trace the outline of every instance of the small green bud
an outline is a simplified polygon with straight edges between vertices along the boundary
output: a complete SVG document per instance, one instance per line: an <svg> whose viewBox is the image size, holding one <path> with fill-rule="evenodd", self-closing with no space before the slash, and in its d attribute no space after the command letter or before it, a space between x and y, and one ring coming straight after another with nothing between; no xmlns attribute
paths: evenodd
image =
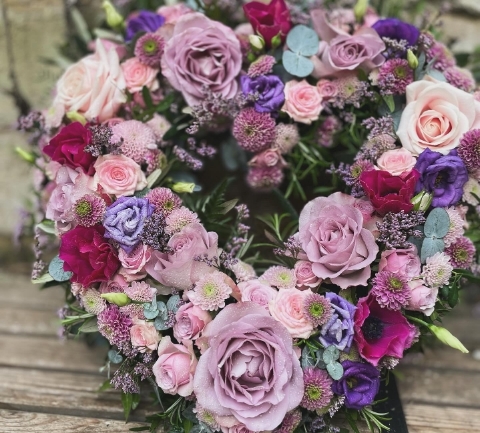
<svg viewBox="0 0 480 433"><path fill-rule="evenodd" d="M264 49L265 45L265 41L262 36L256 35L249 35L249 42L251 46L254 50L260 51Z"/></svg>
<svg viewBox="0 0 480 433"><path fill-rule="evenodd" d="M431 205L433 199L433 195L424 191L422 191L416 195L411 199L411 203L414 205L413 210L418 211L424 211L428 210Z"/></svg>
<svg viewBox="0 0 480 433"><path fill-rule="evenodd" d="M115 8L110 1L106 0L102 4L102 8L104 9L106 16L106 21L109 27L113 29L119 28L124 26L125 22L122 16Z"/></svg>
<svg viewBox="0 0 480 433"><path fill-rule="evenodd" d="M407 51L407 60L409 65L411 69L415 70L418 66L419 62L417 57L410 48Z"/></svg>
<svg viewBox="0 0 480 433"><path fill-rule="evenodd" d="M271 46L273 50L274 50L280 46L282 42L281 33L280 33L276 35L271 39Z"/></svg>
<svg viewBox="0 0 480 433"><path fill-rule="evenodd" d="M87 122L86 118L82 115L75 111L71 111L66 113L66 117L73 122L79 122L83 125L85 125Z"/></svg>
<svg viewBox="0 0 480 433"><path fill-rule="evenodd" d="M131 301L126 294L122 293L103 293L105 294L101 294L101 297L105 299L109 302L121 307L125 306L131 303Z"/></svg>
<svg viewBox="0 0 480 433"><path fill-rule="evenodd" d="M177 182L173 184L171 188L174 192L179 193L191 193L194 191L195 187L195 183L183 182Z"/></svg>
<svg viewBox="0 0 480 433"><path fill-rule="evenodd" d="M361 22L363 19L366 13L368 8L369 0L357 0L357 2L354 7L354 12L355 18L357 22Z"/></svg>
<svg viewBox="0 0 480 433"><path fill-rule="evenodd" d="M19 147L15 147L15 150L19 156L29 163L33 164L34 163L36 158L34 154L31 152L29 152Z"/></svg>
<svg viewBox="0 0 480 433"><path fill-rule="evenodd" d="M445 328L434 325L428 324L429 329L441 342L447 345L464 353L469 353L469 352L462 343Z"/></svg>

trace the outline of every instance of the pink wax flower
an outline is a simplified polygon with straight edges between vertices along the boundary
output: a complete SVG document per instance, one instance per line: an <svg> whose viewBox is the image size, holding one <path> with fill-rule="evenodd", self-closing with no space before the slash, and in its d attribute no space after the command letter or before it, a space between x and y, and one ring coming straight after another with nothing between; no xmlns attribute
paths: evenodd
<svg viewBox="0 0 480 433"><path fill-rule="evenodd" d="M211 315L207 312L189 302L182 305L178 310L175 316L175 324L173 328L174 337L180 342L183 342L187 340L194 340L198 338L206 325L212 321Z"/></svg>
<svg viewBox="0 0 480 433"><path fill-rule="evenodd" d="M285 91L285 103L281 110L281 111L285 112L294 120L298 122L309 124L318 119L319 115L322 110L322 97L316 86L310 85L305 79L299 82L295 80L291 80L285 84L284 93Z"/></svg>
<svg viewBox="0 0 480 433"><path fill-rule="evenodd" d="M157 330L152 322L148 322L141 320L137 319L133 321L133 325L130 329L130 334L132 346L137 347L142 354L148 351L152 351L157 349L161 337Z"/></svg>

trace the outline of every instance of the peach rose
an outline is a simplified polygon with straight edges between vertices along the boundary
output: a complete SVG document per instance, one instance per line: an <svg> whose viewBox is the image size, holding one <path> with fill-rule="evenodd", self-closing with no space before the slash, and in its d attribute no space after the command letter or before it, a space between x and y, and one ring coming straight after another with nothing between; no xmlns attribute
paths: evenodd
<svg viewBox="0 0 480 433"><path fill-rule="evenodd" d="M428 148L446 155L451 150L457 147L462 136L469 130L480 127L480 102L476 101L473 95L444 82L438 82L428 76L426 79L409 84L406 89L406 100L407 104L402 114L397 133L403 147L417 157L423 150Z"/></svg>
<svg viewBox="0 0 480 433"><path fill-rule="evenodd" d="M281 110L287 113L291 118L298 122L309 124L318 119L320 113L323 107L322 104L322 97L316 86L311 85L305 80L300 81L292 80L287 82L284 89L285 97L285 103Z"/></svg>
<svg viewBox="0 0 480 433"><path fill-rule="evenodd" d="M408 172L414 167L416 163L416 159L407 149L403 148L389 150L383 153L377 161L377 168L380 170L386 171L395 176L399 176L403 173Z"/></svg>
<svg viewBox="0 0 480 433"><path fill-rule="evenodd" d="M126 100L124 91L126 86L117 51L111 49L107 51L101 41L97 40L95 53L87 56L69 67L58 81L56 87L56 95L53 103L53 107L62 107L63 113L70 111L75 111L83 115L88 120L96 119L101 122L114 117L120 107Z"/></svg>
<svg viewBox="0 0 480 433"><path fill-rule="evenodd" d="M151 92L157 90L159 86L158 84L157 77L158 70L143 64L135 57L133 57L125 61L121 66L124 75L126 86L129 92L132 93L140 92L145 85Z"/></svg>
<svg viewBox="0 0 480 433"><path fill-rule="evenodd" d="M133 326L130 329L131 342L133 347L138 347L140 352L143 353L150 351L156 350L160 340L161 336L155 328L152 322L147 322L143 320L136 319Z"/></svg>
<svg viewBox="0 0 480 433"><path fill-rule="evenodd" d="M114 155L110 154L108 155L100 156L97 160L94 165L96 172L93 179L101 185L107 194L112 194L119 196L131 195L137 190L141 190L147 186L147 181L145 175L137 163L124 155Z"/></svg>

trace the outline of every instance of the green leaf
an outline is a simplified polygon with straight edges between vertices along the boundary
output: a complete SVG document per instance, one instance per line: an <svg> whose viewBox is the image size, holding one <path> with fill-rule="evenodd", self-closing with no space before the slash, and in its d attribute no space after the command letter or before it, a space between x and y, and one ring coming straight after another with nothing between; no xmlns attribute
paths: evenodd
<svg viewBox="0 0 480 433"><path fill-rule="evenodd" d="M159 301L155 304L157 305L157 309L159 312L158 316L165 320L169 319L168 318L168 309L165 303L161 301Z"/></svg>
<svg viewBox="0 0 480 433"><path fill-rule="evenodd" d="M108 379L104 381L102 385L98 388L96 392L103 392L111 388L112 386L110 380L111 379Z"/></svg>
<svg viewBox="0 0 480 433"><path fill-rule="evenodd" d="M148 87L144 86L143 85L142 92L142 96L147 110L151 109L154 105Z"/></svg>
<svg viewBox="0 0 480 433"><path fill-rule="evenodd" d="M222 214L226 214L234 208L238 202L238 199L233 199L223 203L220 207L220 209L223 209L219 212Z"/></svg>
<svg viewBox="0 0 480 433"><path fill-rule="evenodd" d="M57 254L52 260L49 265L48 271L55 281L61 282L68 281L72 277L73 273L69 271L64 271L64 261L60 259Z"/></svg>
<svg viewBox="0 0 480 433"><path fill-rule="evenodd" d="M167 320L157 316L154 322L154 326L156 330L161 331L169 329L172 326L168 326L167 321Z"/></svg>
<svg viewBox="0 0 480 433"><path fill-rule="evenodd" d="M301 78L306 77L312 73L314 69L314 65L311 60L299 54L288 51L284 51L282 58L283 65L286 71L293 75Z"/></svg>
<svg viewBox="0 0 480 433"><path fill-rule="evenodd" d="M148 188L152 188L160 177L162 173L162 170L160 169L156 169L148 176L147 181L147 186Z"/></svg>
<svg viewBox="0 0 480 433"><path fill-rule="evenodd" d="M425 263L427 258L431 257L438 252L443 252L445 247L443 239L437 239L428 237L423 240L423 243L421 249L421 259L422 263Z"/></svg>
<svg viewBox="0 0 480 433"><path fill-rule="evenodd" d="M330 345L324 350L323 355L323 361L327 364L331 363L335 361L339 358L340 352L334 345Z"/></svg>
<svg viewBox="0 0 480 433"><path fill-rule="evenodd" d="M37 228L43 231L48 234L56 234L54 221L46 219L36 225Z"/></svg>
<svg viewBox="0 0 480 433"><path fill-rule="evenodd" d="M289 32L286 39L286 43L289 49L293 52L302 56L310 57L318 53L319 47L319 38L316 32L311 28L304 25L298 25L293 28Z"/></svg>
<svg viewBox="0 0 480 433"><path fill-rule="evenodd" d="M149 431L150 429L150 427L148 426L145 426L141 427L134 427L129 429L129 431L135 432L144 431Z"/></svg>
<svg viewBox="0 0 480 433"><path fill-rule="evenodd" d="M446 210L442 208L434 208L429 214L426 220L424 227L424 232L426 237L431 238L443 238L447 233L450 227L450 219L448 214Z"/></svg>
<svg viewBox="0 0 480 433"><path fill-rule="evenodd" d="M38 278L33 280L32 278L31 283L33 284L42 284L47 283L53 281L55 281L53 277L48 273L46 273L44 274Z"/></svg>
<svg viewBox="0 0 480 433"><path fill-rule="evenodd" d="M393 95L385 95L384 94L383 99L391 113L393 113L395 110L395 103L393 97Z"/></svg>
<svg viewBox="0 0 480 433"><path fill-rule="evenodd" d="M140 402L140 394L133 394L132 397L132 410L135 410L138 406Z"/></svg>
<svg viewBox="0 0 480 433"><path fill-rule="evenodd" d="M78 330L78 332L85 333L89 333L98 332L98 328L97 319L96 317L91 317L84 322Z"/></svg>
<svg viewBox="0 0 480 433"><path fill-rule="evenodd" d="M327 370L332 379L336 380L340 380L342 377L344 372L343 367L340 363L336 362L330 362L332 363L327 363Z"/></svg>
<svg viewBox="0 0 480 433"><path fill-rule="evenodd" d="M132 409L133 401L133 395L130 393L123 393L122 391L121 399L123 407L124 413L125 421L128 421L129 416Z"/></svg>

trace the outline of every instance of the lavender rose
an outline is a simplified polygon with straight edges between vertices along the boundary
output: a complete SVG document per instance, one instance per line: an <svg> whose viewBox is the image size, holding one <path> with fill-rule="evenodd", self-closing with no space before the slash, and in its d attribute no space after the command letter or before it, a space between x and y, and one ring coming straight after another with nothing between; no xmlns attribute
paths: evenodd
<svg viewBox="0 0 480 433"><path fill-rule="evenodd" d="M338 295L332 292L328 292L324 295L330 302L330 304L333 309L333 314L329 321L323 325L320 332L319 341L326 347L333 345L340 350L349 352L354 335L353 320L354 314L356 307L345 299Z"/></svg>
<svg viewBox="0 0 480 433"><path fill-rule="evenodd" d="M122 196L106 209L106 216L103 224L106 230L105 237L117 241L122 248L128 253L132 252L140 240L139 236L142 231L145 219L153 214L154 208L147 199L132 197L126 197Z"/></svg>
<svg viewBox="0 0 480 433"><path fill-rule="evenodd" d="M208 324L202 335L207 338L209 347L200 358L194 378L194 391L199 405L217 417L228 417L232 416L252 431L270 431L280 425L287 412L300 405L304 391L303 374L292 344L292 339L285 327L270 317L263 307L250 302L231 304L221 311L212 322Z"/></svg>
<svg viewBox="0 0 480 433"><path fill-rule="evenodd" d="M236 95L238 87L236 79L241 69L242 59L240 44L233 30L218 22L211 20L199 13L191 13L181 16L174 28L172 38L167 42L162 59L162 72L174 88L181 91L187 103L192 106L201 102L204 98L204 88L206 87L213 92L220 94L223 98L230 99Z"/></svg>
<svg viewBox="0 0 480 433"><path fill-rule="evenodd" d="M327 197L319 197L307 203L300 215L298 238L308 260L312 262L312 271L318 277L324 279L330 278L331 282L343 288L359 285L367 285L367 281L371 274L370 265L375 259L378 252L378 247L372 233L363 227L364 220L361 211L354 206L355 199L342 193L335 193Z"/></svg>
<svg viewBox="0 0 480 433"><path fill-rule="evenodd" d="M258 99L255 100L254 106L256 111L262 113L275 111L279 110L285 101L284 90L284 85L281 79L275 75L262 75L253 78L247 75L243 75L240 80L242 91L245 96L258 94Z"/></svg>

